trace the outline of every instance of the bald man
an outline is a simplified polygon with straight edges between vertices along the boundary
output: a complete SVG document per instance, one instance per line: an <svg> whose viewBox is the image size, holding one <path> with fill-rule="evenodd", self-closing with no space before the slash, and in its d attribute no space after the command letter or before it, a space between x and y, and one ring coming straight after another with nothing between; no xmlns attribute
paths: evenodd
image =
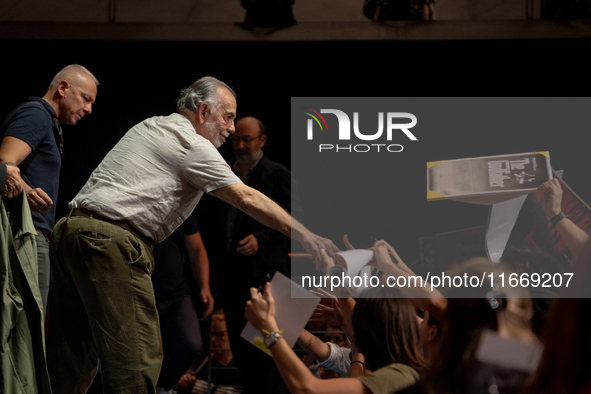
<svg viewBox="0 0 591 394"><path fill-rule="evenodd" d="M0 133L3 137L0 147L0 162L18 164L23 181L21 186L26 193L32 215L33 223L37 232L36 238L39 270L39 283L43 301L44 313L46 307L50 276L49 247L49 238L55 222L55 203L57 199L61 164L63 157L63 143L60 124L74 125L86 115L92 113L92 105L96 98L98 81L87 69L79 65L69 65L55 75L44 97L31 97L24 103L15 108L7 117L0 128Z"/></svg>
<svg viewBox="0 0 591 394"><path fill-rule="evenodd" d="M230 265L233 275L228 275L224 280L225 286L226 314L229 337L236 362L246 376L244 393L284 393L285 389L279 373L272 359L242 339L240 333L246 323L244 316L244 306L249 298L249 287L258 287L268 273L270 278L278 271L290 277L290 263L288 256L290 249L289 238L274 230L257 222L241 212L230 207L227 215L226 226L226 264ZM264 156L263 149L267 140L266 129L261 121L252 117L244 117L236 123L235 132L230 138L236 160L232 168L235 174L247 185L263 193L291 213L297 215L301 208L296 197L292 206L292 179L290 171L284 166L268 159Z"/></svg>

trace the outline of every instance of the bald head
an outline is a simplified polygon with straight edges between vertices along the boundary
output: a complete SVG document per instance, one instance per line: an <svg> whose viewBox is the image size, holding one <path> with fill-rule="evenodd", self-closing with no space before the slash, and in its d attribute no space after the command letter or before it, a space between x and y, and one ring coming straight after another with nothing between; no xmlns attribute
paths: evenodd
<svg viewBox="0 0 591 394"><path fill-rule="evenodd" d="M239 120L235 125L236 130L232 138L232 144L236 158L239 163L248 164L256 162L262 154L262 148L264 147L266 140L266 131L262 122L254 117L246 117Z"/></svg>
<svg viewBox="0 0 591 394"><path fill-rule="evenodd" d="M98 87L99 83L95 76L87 69L80 65L76 64L72 64L65 67L55 75L48 89L48 90L57 89L61 81L68 81L69 83L74 85L82 83L89 79Z"/></svg>
<svg viewBox="0 0 591 394"><path fill-rule="evenodd" d="M266 133L263 123L259 120L253 117L244 117L239 120L236 124L236 131L240 128L247 130L255 131L261 135L265 135Z"/></svg>
<svg viewBox="0 0 591 394"><path fill-rule="evenodd" d="M92 106L96 98L98 81L91 72L84 67L76 64L66 66L66 67L56 74L51 83L46 94L43 99L49 103L55 111L58 119L61 124L74 125L86 115L92 113Z"/></svg>

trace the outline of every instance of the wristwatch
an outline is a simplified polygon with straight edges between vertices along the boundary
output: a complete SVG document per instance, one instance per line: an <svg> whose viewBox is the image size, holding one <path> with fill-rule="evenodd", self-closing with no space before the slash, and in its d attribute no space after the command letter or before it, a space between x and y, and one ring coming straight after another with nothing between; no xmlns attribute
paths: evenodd
<svg viewBox="0 0 591 394"><path fill-rule="evenodd" d="M282 334L279 332L270 332L268 336L265 338L264 343L267 348L271 348L278 340L278 339L283 338Z"/></svg>
<svg viewBox="0 0 591 394"><path fill-rule="evenodd" d="M568 218L568 215L563 211L561 211L561 212L552 218L551 217L550 221L553 227L554 226L561 220L565 218Z"/></svg>

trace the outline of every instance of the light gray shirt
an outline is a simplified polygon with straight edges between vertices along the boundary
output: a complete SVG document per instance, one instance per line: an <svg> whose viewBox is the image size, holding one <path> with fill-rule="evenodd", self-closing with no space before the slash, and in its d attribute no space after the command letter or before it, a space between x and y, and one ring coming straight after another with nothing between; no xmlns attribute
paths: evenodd
<svg viewBox="0 0 591 394"><path fill-rule="evenodd" d="M130 129L102 161L77 195L69 204L70 208L79 207L88 209L115 220L127 220L138 230L158 243L162 241L181 225L194 209L204 192L208 193L223 187L241 182L224 160L211 142L198 134L188 118L180 114L175 113L168 116L149 118Z"/></svg>

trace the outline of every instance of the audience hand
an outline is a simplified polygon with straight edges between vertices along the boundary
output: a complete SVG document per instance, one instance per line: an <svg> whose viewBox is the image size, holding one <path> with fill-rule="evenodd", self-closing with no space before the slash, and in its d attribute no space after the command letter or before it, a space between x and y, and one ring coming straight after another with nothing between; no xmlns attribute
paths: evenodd
<svg viewBox="0 0 591 394"><path fill-rule="evenodd" d="M381 271L385 271L388 266L393 266L402 272L403 275L414 275L414 273L401 259L393 247L383 240L378 240L369 250L374 251L374 256L370 263Z"/></svg>
<svg viewBox="0 0 591 394"><path fill-rule="evenodd" d="M561 206L562 204L562 197L563 193L558 179L554 178L546 182L539 187L536 193L538 198L541 198L542 204L544 211L548 219L550 219L559 214L562 210Z"/></svg>
<svg viewBox="0 0 591 394"><path fill-rule="evenodd" d="M344 243L347 250L353 250L356 248L349 242L348 237L346 234L343 237L343 243Z"/></svg>
<svg viewBox="0 0 591 394"><path fill-rule="evenodd" d="M341 310L337 298L323 298L316 308L311 317L309 321L311 323L316 323L320 322L335 327L341 327L345 324L345 320Z"/></svg>
<svg viewBox="0 0 591 394"><path fill-rule="evenodd" d="M274 317L275 315L275 311L274 300L272 295L270 282L266 282L264 289L264 293L263 297L254 287L250 289L251 299L246 303L245 316L250 323L257 329L261 331L265 330L270 331L278 331L277 324Z"/></svg>

